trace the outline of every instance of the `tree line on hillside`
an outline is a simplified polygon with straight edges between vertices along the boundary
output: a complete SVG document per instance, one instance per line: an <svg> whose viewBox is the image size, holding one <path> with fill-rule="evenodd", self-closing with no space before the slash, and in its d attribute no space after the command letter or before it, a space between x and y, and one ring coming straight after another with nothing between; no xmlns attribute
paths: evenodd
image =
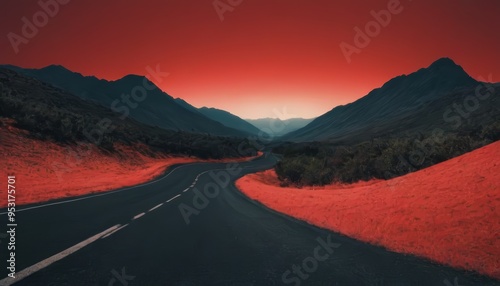
<svg viewBox="0 0 500 286"><path fill-rule="evenodd" d="M116 143L121 143L132 146L147 146L148 150L137 150L152 156L157 152L168 154L195 156L201 158L210 158L239 157L252 155L257 152L249 139L218 136L207 134L195 134L179 131L167 130L146 125L129 118L121 119L119 115L104 107L78 98L64 91L32 78L22 76L9 70L0 70L0 117L11 118L15 120L16 127L29 131L30 136L43 140L50 140L63 144L73 144L77 142L92 143L109 152L113 152Z"/></svg>
<svg viewBox="0 0 500 286"><path fill-rule="evenodd" d="M340 145L323 142L305 143L291 143L283 144L273 149L273 151L283 155L283 159L276 165L275 170L283 186L299 186L324 185L336 182L343 183L350 183L362 180L379 179L389 179L431 166L466 153L500 139L500 122L496 121L477 128L452 133L432 134L426 134L420 133L378 138L352 145Z"/></svg>

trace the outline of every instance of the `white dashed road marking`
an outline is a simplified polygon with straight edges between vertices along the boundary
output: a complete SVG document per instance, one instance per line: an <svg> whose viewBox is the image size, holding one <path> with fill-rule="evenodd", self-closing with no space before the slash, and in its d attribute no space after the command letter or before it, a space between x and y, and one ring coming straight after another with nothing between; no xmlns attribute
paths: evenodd
<svg viewBox="0 0 500 286"><path fill-rule="evenodd" d="M46 259L39 262L16 273L15 278L8 277L0 280L0 285L4 285L7 286L16 283L34 273L50 265L55 262L60 260L68 256L86 246L90 244L109 233L114 231L118 229L121 225L116 225L110 228L109 228L104 231L93 236L73 246Z"/></svg>
<svg viewBox="0 0 500 286"><path fill-rule="evenodd" d="M130 224L126 224L122 226L121 226L118 228L114 230L109 233L108 233L101 238L102 239L106 238L110 236L116 232L124 228Z"/></svg>
<svg viewBox="0 0 500 286"><path fill-rule="evenodd" d="M150 212L162 206L164 204L162 203L161 203L156 206L148 210L150 211L147 212Z"/></svg>
<svg viewBox="0 0 500 286"><path fill-rule="evenodd" d="M181 196L179 193L178 195L177 195L166 201L167 203Z"/></svg>
<svg viewBox="0 0 500 286"><path fill-rule="evenodd" d="M99 239L103 239L106 238L129 225L129 224L122 225L118 224L103 231L75 245L52 256L39 262L16 273L16 279L9 277L0 280L0 286L9 286L50 265L53 263L62 259ZM101 196L108 195L141 186L152 184L168 177L175 171L189 165L183 165L173 169L165 176L157 180L152 181L139 185L125 188L115 191L79 198L53 203L45 204L37 206L25 208L17 211L23 211L56 205L69 203L77 201L84 200ZM192 189L201 175L216 170L207 170L197 175L191 186ZM147 212L150 212L162 206L165 203L161 203L152 208ZM145 215L144 212L133 217L133 221ZM167 203L181 196L181 194L179 194L166 201ZM188 188L181 192L186 192L190 189ZM0 213L0 215L7 214L5 213ZM190 164L191 166L196 164Z"/></svg>
<svg viewBox="0 0 500 286"><path fill-rule="evenodd" d="M145 212L141 213L133 217L133 220L135 220L143 216L144 215L146 214L144 213Z"/></svg>
<svg viewBox="0 0 500 286"><path fill-rule="evenodd" d="M36 206L18 209L16 209L16 212L26 211L41 208L52 206L56 205L65 204L78 201L85 200L102 196L105 196L118 193L124 191L152 184L167 178L176 171L182 168L189 166L204 164L205 163L194 163L178 166L173 169L166 175L156 180L151 181L141 184L129 187L122 188L118 190L100 193L99 194L91 195L79 198L71 199L58 202L44 204ZM0 215L4 215L8 213L7 211L0 213Z"/></svg>

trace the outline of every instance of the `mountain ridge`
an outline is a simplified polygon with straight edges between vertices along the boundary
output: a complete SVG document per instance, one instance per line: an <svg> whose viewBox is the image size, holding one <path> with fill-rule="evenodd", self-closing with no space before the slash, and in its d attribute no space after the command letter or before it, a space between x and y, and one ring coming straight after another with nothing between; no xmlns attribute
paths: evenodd
<svg viewBox="0 0 500 286"><path fill-rule="evenodd" d="M306 126L283 136L280 140L297 142L312 141L354 141L402 131L406 126L410 130L424 130L440 120L447 104L452 104L454 99L451 94L461 95L465 92L473 92L480 83L468 75L461 66L457 65L454 61L448 58L441 58L427 66L407 75L400 75L389 80L380 87L374 89L361 98L351 103L341 106L337 106L314 120ZM426 107L430 113L426 115Z"/></svg>
<svg viewBox="0 0 500 286"><path fill-rule="evenodd" d="M274 118L266 117L268 118L250 119L244 119L248 122L254 126L265 132L273 137L279 137L291 132L299 129L305 126L311 122L314 118L307 119L303 118L294 118L284 119Z"/></svg>
<svg viewBox="0 0 500 286"><path fill-rule="evenodd" d="M190 111L201 114L230 128L243 131L253 135L259 136L262 131L239 117L229 112L224 110L211 107L205 107L197 108L190 104L186 101L181 98L175 98L176 103Z"/></svg>
<svg viewBox="0 0 500 286"><path fill-rule="evenodd" d="M68 69L60 65L50 65L40 69L28 69L4 64L3 67L37 79L67 91L76 96L109 108L126 116L130 116L136 120L151 126L157 126L167 130L179 130L194 133L202 133L225 136L238 137L246 137L252 135L246 132L228 127L199 113L183 108L175 101L173 97L159 89L156 85L144 76L138 75L126 75L119 79L112 81L97 78L93 76L86 76Z"/></svg>

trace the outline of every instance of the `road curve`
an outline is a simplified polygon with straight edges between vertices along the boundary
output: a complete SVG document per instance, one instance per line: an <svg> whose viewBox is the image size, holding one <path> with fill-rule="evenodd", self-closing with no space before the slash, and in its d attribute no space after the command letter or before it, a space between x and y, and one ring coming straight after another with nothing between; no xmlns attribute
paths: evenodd
<svg viewBox="0 0 500 286"><path fill-rule="evenodd" d="M498 281L474 274L438 265L419 258L390 252L307 224L272 211L242 195L234 186L234 180L242 175L272 167L276 161L274 155L266 155L248 162L231 164L215 163L196 163L174 167L161 178L145 184L98 195L92 195L54 203L29 206L19 209L15 216L18 226L16 232L16 279L8 278L4 261L8 260L5 241L0 243L2 267L0 285L254 285L438 285L443 286L500 285ZM4 209L0 211L1 231L5 234L6 217Z"/></svg>

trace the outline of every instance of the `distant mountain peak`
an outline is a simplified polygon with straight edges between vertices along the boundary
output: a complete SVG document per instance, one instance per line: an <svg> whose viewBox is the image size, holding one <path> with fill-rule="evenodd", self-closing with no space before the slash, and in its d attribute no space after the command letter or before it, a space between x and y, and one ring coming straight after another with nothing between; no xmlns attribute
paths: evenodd
<svg viewBox="0 0 500 286"><path fill-rule="evenodd" d="M169 95L161 90L144 76L131 74L125 76L117 80L110 81L92 76L84 76L79 73L71 71L60 65L52 65L39 69L18 67L6 65L1 67L8 68L28 77L35 78L68 92L87 101L91 101L109 109L123 117L129 116L135 120L151 126L171 130L179 130L194 133L211 134L220 136L237 137L247 137L251 133L229 127L198 112L194 112L182 107ZM136 88L145 87L148 96L141 90Z"/></svg>
<svg viewBox="0 0 500 286"><path fill-rule="evenodd" d="M126 81L124 82L132 81L136 82L135 81L139 80L141 81L145 79L145 76L133 74L128 74L117 80L115 81Z"/></svg>
<svg viewBox="0 0 500 286"><path fill-rule="evenodd" d="M198 109L201 110L209 110L213 111L218 110L223 112L227 112L228 111L218 109L213 107L210 107L204 106Z"/></svg>
<svg viewBox="0 0 500 286"><path fill-rule="evenodd" d="M442 78L446 78L447 80L459 85L466 85L475 84L476 82L461 66L457 64L451 59L447 57L444 57L437 60L431 64L428 68L424 69L434 75Z"/></svg>
<svg viewBox="0 0 500 286"><path fill-rule="evenodd" d="M122 77L123 78L141 78L141 79L145 77L143 75L133 74L129 74Z"/></svg>
<svg viewBox="0 0 500 286"><path fill-rule="evenodd" d="M41 71L52 74L76 74L81 75L80 73L74 72L61 65L53 64L44 67L40 69Z"/></svg>
<svg viewBox="0 0 500 286"><path fill-rule="evenodd" d="M478 83L460 66L451 59L447 57L443 57L436 60L426 68L422 68L415 72L394 77L385 83L383 85L380 89L376 89L373 91L386 92L390 89L399 89L420 86L419 94L423 95L430 94L431 91L448 90L454 87L461 87L474 85Z"/></svg>
<svg viewBox="0 0 500 286"><path fill-rule="evenodd" d="M78 72L73 71L69 69L62 65L56 64L52 64L39 69L32 69L30 70L36 71L40 71L48 74L54 76L72 76L90 78L97 80L99 79L93 75L87 76L84 75Z"/></svg>
<svg viewBox="0 0 500 286"><path fill-rule="evenodd" d="M429 68L434 67L454 67L458 66L452 59L447 57L442 57L444 58L440 58L432 63L429 67Z"/></svg>
<svg viewBox="0 0 500 286"><path fill-rule="evenodd" d="M339 142L356 141L364 136L365 140L377 136L381 136L409 130L420 130L429 131L432 126L442 124L443 128L450 128L443 115L449 107L460 95L474 90L478 84L476 80L469 76L465 70L451 59L445 57L435 61L427 67L408 74L395 77L385 83L379 88L374 89L365 96L344 106L339 106L322 115L306 126L285 136L282 140L308 141L335 140Z"/></svg>
<svg viewBox="0 0 500 286"><path fill-rule="evenodd" d="M71 72L70 70L65 67L61 65L55 64L50 64L52 65L45 66L45 67L41 69L44 70L59 70Z"/></svg>

